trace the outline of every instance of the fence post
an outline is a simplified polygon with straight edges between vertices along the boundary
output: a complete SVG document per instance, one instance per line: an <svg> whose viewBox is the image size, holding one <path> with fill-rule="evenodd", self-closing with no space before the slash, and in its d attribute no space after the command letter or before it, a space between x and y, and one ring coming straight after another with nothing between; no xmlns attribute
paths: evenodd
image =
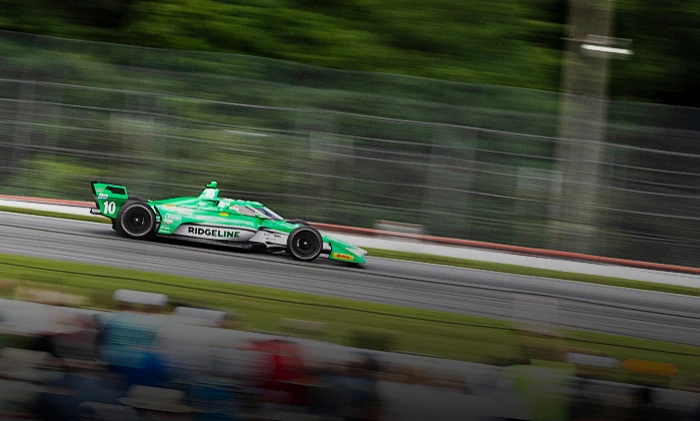
<svg viewBox="0 0 700 421"><path fill-rule="evenodd" d="M427 231L435 234L462 237L468 233L468 215L470 204L470 192L472 187L474 175L471 167L474 153L473 148L467 148L464 155L461 140L451 129L439 129L444 131L435 136L431 144L430 151L429 167L427 173L426 193L423 206L425 210L425 226ZM451 213L460 216L437 215L432 209Z"/></svg>
<svg viewBox="0 0 700 421"><path fill-rule="evenodd" d="M19 91L17 120L16 120L13 143L12 166L17 170L18 180L17 186L21 187L27 185L27 178L28 164L27 159L32 140L32 127L34 120L33 116L34 110L34 102L36 86L36 82L31 80L28 76L31 72L28 68L30 64L27 64L22 72L22 80L19 81L20 85ZM24 115L26 121L21 121Z"/></svg>
<svg viewBox="0 0 700 421"><path fill-rule="evenodd" d="M514 238L516 244L525 246L540 247L543 240L539 235L540 230L531 228L531 224L541 223L543 226L547 220L537 220L540 215L542 215L541 209L545 207L547 197L552 188L553 175L551 171L519 165L517 177L517 189L516 212L517 217L514 229L515 233Z"/></svg>
<svg viewBox="0 0 700 421"><path fill-rule="evenodd" d="M442 147L437 137L434 137L431 143L430 150L429 164L427 176L426 193L424 197L424 202L423 207L425 211L425 220L424 225L427 233L434 233L440 230L440 224L434 222L436 217L434 210L440 207L436 204L440 202L435 186L440 184L441 176L439 167L443 164L440 150Z"/></svg>

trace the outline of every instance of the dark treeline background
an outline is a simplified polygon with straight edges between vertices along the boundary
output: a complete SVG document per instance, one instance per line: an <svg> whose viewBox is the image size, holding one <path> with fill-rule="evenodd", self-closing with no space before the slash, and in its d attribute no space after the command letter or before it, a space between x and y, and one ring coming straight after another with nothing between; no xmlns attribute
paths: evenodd
<svg viewBox="0 0 700 421"><path fill-rule="evenodd" d="M167 48L240 53L295 61L307 64L346 69L406 74L479 84L492 84L549 90L559 89L563 42L569 3L564 0L480 0L467 2L459 0L344 0L340 1L294 0L0 0L0 28L48 35ZM615 3L615 37L634 39L635 57L613 63L611 94L613 99L638 100L697 107L700 90L697 71L700 67L700 10L695 0L666 0L663 4L639 0L620 0Z"/></svg>

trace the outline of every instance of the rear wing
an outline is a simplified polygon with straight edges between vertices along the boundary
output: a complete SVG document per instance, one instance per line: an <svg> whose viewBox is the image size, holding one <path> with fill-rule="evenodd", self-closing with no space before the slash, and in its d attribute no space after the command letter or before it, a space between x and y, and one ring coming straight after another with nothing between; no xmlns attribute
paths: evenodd
<svg viewBox="0 0 700 421"><path fill-rule="evenodd" d="M113 183L97 181L90 181L91 184L94 200L97 207L91 209L91 213L97 215L102 215L112 219L115 219L121 207L129 198L126 187Z"/></svg>

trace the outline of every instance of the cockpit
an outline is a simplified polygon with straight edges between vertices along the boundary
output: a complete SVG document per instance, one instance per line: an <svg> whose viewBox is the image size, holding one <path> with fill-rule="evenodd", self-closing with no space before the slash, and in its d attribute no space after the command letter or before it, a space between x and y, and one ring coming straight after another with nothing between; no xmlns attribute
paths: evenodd
<svg viewBox="0 0 700 421"><path fill-rule="evenodd" d="M235 203L231 203L227 200L222 200L220 203L220 208L223 208L229 211L232 211L244 216L256 217L278 221L285 220L282 217L270 209L264 206L254 206L247 204Z"/></svg>
<svg viewBox="0 0 700 421"><path fill-rule="evenodd" d="M258 208L252 208L257 212L265 216L269 219L273 220L278 221L284 220L284 218L277 214L275 212L268 208L263 206L264 207Z"/></svg>
<svg viewBox="0 0 700 421"><path fill-rule="evenodd" d="M215 206L222 212L228 211L237 213L244 216L255 217L277 221L281 221L285 219L270 209L259 203L255 202L237 200L220 198L217 182L213 181L205 187L199 197L200 205Z"/></svg>

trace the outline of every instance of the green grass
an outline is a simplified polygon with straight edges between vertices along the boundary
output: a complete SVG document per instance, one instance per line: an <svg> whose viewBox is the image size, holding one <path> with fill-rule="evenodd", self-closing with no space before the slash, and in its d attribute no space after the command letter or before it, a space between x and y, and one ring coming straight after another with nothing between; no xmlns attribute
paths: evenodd
<svg viewBox="0 0 700 421"><path fill-rule="evenodd" d="M393 251L368 248L369 257L376 257L460 267L512 274L549 278L627 288L694 296L700 296L700 288L673 285L619 278L599 276L569 272L534 268L522 266L463 259L425 254ZM0 206L1 211L77 220L90 221L102 223L109 223L108 219L87 215L83 216L75 215L68 215L59 213Z"/></svg>
<svg viewBox="0 0 700 421"><path fill-rule="evenodd" d="M494 319L366 302L252 286L248 286L93 265L0 254L0 280L13 281L19 286L38 286L88 296L96 308L110 308L113 291L122 288L166 294L173 300L225 310L234 311L245 318L247 329L269 331L276 330L279 319L285 317L326 322L328 330L328 341L352 346L353 335L357 332L376 334L393 339L396 351L425 354L458 360L486 363L509 360L521 357L521 342L517 333L507 322ZM700 349L689 346L611 335L565 330L564 346L599 350L618 359L639 358L676 364L681 375L686 376L700 374ZM604 374L608 379L624 381L629 378L622 370Z"/></svg>

